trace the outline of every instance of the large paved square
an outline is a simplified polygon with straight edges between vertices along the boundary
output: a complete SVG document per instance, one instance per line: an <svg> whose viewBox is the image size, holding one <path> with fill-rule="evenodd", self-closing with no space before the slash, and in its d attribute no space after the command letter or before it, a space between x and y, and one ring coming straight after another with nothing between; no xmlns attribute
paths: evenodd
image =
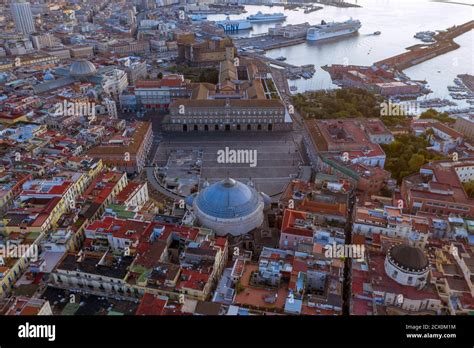
<svg viewBox="0 0 474 348"><path fill-rule="evenodd" d="M214 132L212 133L168 133L163 135L154 157L153 162L159 166L165 166L170 156L177 150L202 150L203 154L199 186L207 179L211 184L228 176L245 183L251 178L257 190L272 196L278 196L290 180L298 175L299 167L304 161L298 146L301 142L301 134L293 132L260 133L256 132L248 133ZM231 150L255 150L257 157L257 165L253 167L248 163L218 163L218 151L227 148Z"/></svg>

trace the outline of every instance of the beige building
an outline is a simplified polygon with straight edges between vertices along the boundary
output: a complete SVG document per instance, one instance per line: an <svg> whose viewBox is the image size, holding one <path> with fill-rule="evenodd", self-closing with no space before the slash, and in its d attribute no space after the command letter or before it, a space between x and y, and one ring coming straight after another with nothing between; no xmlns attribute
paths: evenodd
<svg viewBox="0 0 474 348"><path fill-rule="evenodd" d="M131 54L148 53L150 50L150 45L149 41L121 41L116 43L110 44L108 48L112 53L117 54Z"/></svg>
<svg viewBox="0 0 474 348"><path fill-rule="evenodd" d="M222 99L220 100L178 100L172 103L170 109L171 123L166 125L169 130L186 132L189 131L260 131L286 130L290 126L285 121L285 108L283 102L279 100L242 100Z"/></svg>
<svg viewBox="0 0 474 348"><path fill-rule="evenodd" d="M287 112L285 105L281 99L270 74L259 70L260 68L251 60L235 58L239 59L238 64L233 60L225 60L220 63L219 84L201 83L193 84L190 98L176 99L169 104L170 113L169 118L163 122L164 128L171 131L271 131L291 129L291 119Z"/></svg>
<svg viewBox="0 0 474 348"><path fill-rule="evenodd" d="M137 122L125 130L121 135L117 135L105 141L100 145L89 150L88 155L94 158L99 158L103 160L103 163L111 167L115 167L119 170L129 173L141 172L145 165L146 161L146 157L153 143L153 135L151 123L145 122Z"/></svg>
<svg viewBox="0 0 474 348"><path fill-rule="evenodd" d="M60 43L59 39L57 39L54 35L49 33L44 33L46 34L35 34L31 35L31 40L35 49L39 50L45 48L50 48L58 46Z"/></svg>
<svg viewBox="0 0 474 348"><path fill-rule="evenodd" d="M471 141L474 141L474 115L465 114L467 115L458 116L454 125L454 129L461 133Z"/></svg>
<svg viewBox="0 0 474 348"><path fill-rule="evenodd" d="M197 43L195 42L188 42L178 41L178 60L193 65L199 66L208 65L214 65L225 60L233 60L236 55L236 49L231 38L219 38Z"/></svg>
<svg viewBox="0 0 474 348"><path fill-rule="evenodd" d="M71 57L76 58L89 58L93 56L94 54L93 50L93 46L85 45L77 45L69 48L71 56Z"/></svg>

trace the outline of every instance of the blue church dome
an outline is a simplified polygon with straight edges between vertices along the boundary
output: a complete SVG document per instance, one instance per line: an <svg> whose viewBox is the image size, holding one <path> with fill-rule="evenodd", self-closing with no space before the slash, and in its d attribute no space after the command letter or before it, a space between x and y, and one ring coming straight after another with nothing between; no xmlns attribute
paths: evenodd
<svg viewBox="0 0 474 348"><path fill-rule="evenodd" d="M242 183L230 178L228 178L219 182L212 184L199 193L195 199L197 207L205 214L218 218L234 218L245 217L258 209L259 203L259 194L252 188Z"/></svg>
<svg viewBox="0 0 474 348"><path fill-rule="evenodd" d="M43 78L46 82L47 81L55 80L55 77L49 72L47 72L46 75L45 73Z"/></svg>

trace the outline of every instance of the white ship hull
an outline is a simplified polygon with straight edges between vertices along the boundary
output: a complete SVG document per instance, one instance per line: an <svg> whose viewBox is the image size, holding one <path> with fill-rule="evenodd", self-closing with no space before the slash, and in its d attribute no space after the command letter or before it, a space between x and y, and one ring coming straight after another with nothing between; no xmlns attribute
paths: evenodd
<svg viewBox="0 0 474 348"><path fill-rule="evenodd" d="M316 41L334 38L344 36L350 35L358 32L361 23L357 23L349 27L342 28L338 30L332 26L330 27L320 28L317 27L308 29L307 34L307 38L306 36L307 41Z"/></svg>
<svg viewBox="0 0 474 348"><path fill-rule="evenodd" d="M352 29L348 29L336 32L325 33L323 32L317 32L310 34L309 32L307 35L307 40L310 41L315 41L329 39L331 38L343 36L350 35L357 32L359 30L356 28Z"/></svg>
<svg viewBox="0 0 474 348"><path fill-rule="evenodd" d="M252 28L252 24L248 21L220 21L216 23L218 27L222 28L226 32L233 32L241 30L247 30Z"/></svg>
<svg viewBox="0 0 474 348"><path fill-rule="evenodd" d="M265 14L259 11L257 14L246 17L248 18L246 19L252 22L267 22L282 21L286 19L286 17L283 13Z"/></svg>
<svg viewBox="0 0 474 348"><path fill-rule="evenodd" d="M271 17L267 18L253 19L249 19L249 21L254 22L269 22L282 21L286 19L286 16L281 16L283 17Z"/></svg>

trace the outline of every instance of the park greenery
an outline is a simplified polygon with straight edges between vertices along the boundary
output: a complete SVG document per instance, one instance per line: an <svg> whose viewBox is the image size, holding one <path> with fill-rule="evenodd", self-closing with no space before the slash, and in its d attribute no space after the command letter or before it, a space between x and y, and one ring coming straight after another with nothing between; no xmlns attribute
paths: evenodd
<svg viewBox="0 0 474 348"><path fill-rule="evenodd" d="M245 290L245 286L242 285L240 281L239 280L236 284L235 289L236 289L236 293L239 294L243 291Z"/></svg>
<svg viewBox="0 0 474 348"><path fill-rule="evenodd" d="M453 124L455 121L455 119L450 117L447 113L442 113L437 111L433 109L428 109L428 110L424 112L420 115L420 119L434 119L439 121L447 125Z"/></svg>
<svg viewBox="0 0 474 348"><path fill-rule="evenodd" d="M399 129L405 129L405 130L409 129L412 120L412 116L381 116L380 118L381 120L388 129L391 130L395 131Z"/></svg>
<svg viewBox="0 0 474 348"><path fill-rule="evenodd" d="M355 118L359 117L370 118L380 118L387 128L394 131L402 129L408 130L411 122L414 116L404 114L402 109L398 115L382 115L381 108L382 103L387 102L384 98L369 91L357 88L346 88L326 91L320 91L301 93L293 96L292 102L295 107L304 118L309 119ZM442 113L433 109L429 109L420 114L420 119L434 119L448 125L452 124L456 121L446 113Z"/></svg>
<svg viewBox="0 0 474 348"><path fill-rule="evenodd" d="M376 117L380 117L380 105L383 100L383 98L363 89L352 88L346 89L339 89L327 91L321 91L307 92L303 94L299 93L294 96L292 102L294 106L304 118L315 118L322 119L341 118Z"/></svg>
<svg viewBox="0 0 474 348"><path fill-rule="evenodd" d="M179 65L169 68L170 72L182 74L185 79L189 79L192 82L199 82L203 83L205 82L214 84L218 83L219 76L219 72L217 68L212 67L208 68L196 67L191 67L183 65Z"/></svg>
<svg viewBox="0 0 474 348"><path fill-rule="evenodd" d="M400 129L408 129L413 118L414 117L409 115L405 116L395 116L381 116L380 118L386 127L394 131ZM433 109L429 109L421 113L419 119L431 119L439 121L444 124L448 125L452 125L456 120L452 118L446 113L442 113L437 111Z"/></svg>
<svg viewBox="0 0 474 348"><path fill-rule="evenodd" d="M426 137L433 131L429 130L425 134L418 137L409 133L410 124L414 116L404 114L385 116L381 115L381 104L385 102L384 98L362 89L351 88L326 91L321 91L301 93L294 96L292 101L294 106L305 119L312 119L355 118L359 117L370 118L380 118L387 128L391 130L405 130L403 134L396 135L393 143L381 145L386 154L385 169L391 172L392 176L400 184L404 177L418 172L421 166L431 161L445 159L441 155L428 151L429 143ZM429 109L420 114L419 119L433 119L449 125L455 122L447 113L439 112L433 109ZM465 184L466 191L469 195L474 196L474 183Z"/></svg>
<svg viewBox="0 0 474 348"><path fill-rule="evenodd" d="M389 144L383 144L381 145L386 154L385 169L391 172L393 178L397 180L398 183L401 183L402 179L407 176L418 172L421 166L431 161L444 159L444 157L426 150L429 145L425 135L417 136L419 137L409 134L395 135L395 140Z"/></svg>

